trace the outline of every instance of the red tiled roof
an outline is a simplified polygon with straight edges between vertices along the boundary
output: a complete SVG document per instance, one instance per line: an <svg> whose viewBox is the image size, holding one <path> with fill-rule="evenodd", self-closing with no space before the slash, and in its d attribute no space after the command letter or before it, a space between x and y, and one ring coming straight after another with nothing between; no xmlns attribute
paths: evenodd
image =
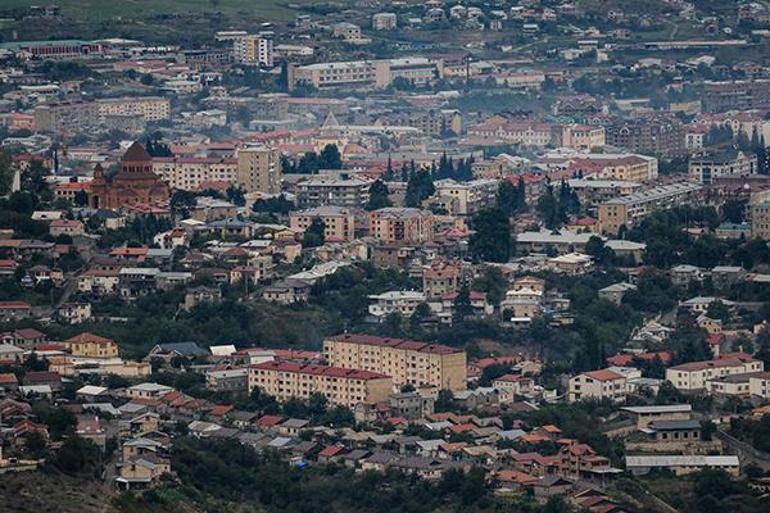
<svg viewBox="0 0 770 513"><path fill-rule="evenodd" d="M425 353L446 354L450 354L462 352L462 349L436 344L432 344L410 340L362 334L343 334L330 337L328 340L353 344L399 348L417 351Z"/></svg>
<svg viewBox="0 0 770 513"><path fill-rule="evenodd" d="M301 374L305 374L361 380L381 379L389 378L389 376L379 373L357 369L353 369L337 367L331 367L310 364L306 365L288 362L271 361L250 366L253 368L263 370L271 370L279 372L285 372Z"/></svg>
<svg viewBox="0 0 770 513"><path fill-rule="evenodd" d="M595 380L602 381L610 381L623 378L624 376L608 369L599 370L586 372L583 374Z"/></svg>

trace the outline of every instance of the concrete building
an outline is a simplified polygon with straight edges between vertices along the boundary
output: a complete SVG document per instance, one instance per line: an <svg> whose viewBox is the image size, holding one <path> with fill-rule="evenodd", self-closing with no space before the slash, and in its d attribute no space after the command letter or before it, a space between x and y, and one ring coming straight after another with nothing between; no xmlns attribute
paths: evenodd
<svg viewBox="0 0 770 513"><path fill-rule="evenodd" d="M78 101L50 103L37 106L34 111L35 125L37 131L65 135L72 135L85 129L97 126L100 119L99 106L96 102Z"/></svg>
<svg viewBox="0 0 770 513"><path fill-rule="evenodd" d="M317 207L326 205L350 208L363 208L369 200L369 188L374 181L343 173L338 176L315 175L297 183L296 188L297 201L300 208L306 208Z"/></svg>
<svg viewBox="0 0 770 513"><path fill-rule="evenodd" d="M712 184L715 180L724 176L743 176L752 175L757 173L757 159L756 155L748 155L741 151L735 150L725 150L725 151L706 153L691 157L688 166L688 172L690 180L702 184L707 185Z"/></svg>
<svg viewBox="0 0 770 513"><path fill-rule="evenodd" d="M770 240L770 201L766 201L757 204L751 205L751 237L766 240Z"/></svg>
<svg viewBox="0 0 770 513"><path fill-rule="evenodd" d="M743 357L739 355L710 360L685 363L666 369L666 379L673 384L676 389L683 391L701 391L706 389L708 380L731 375L760 372L764 370L763 362L752 358L747 355Z"/></svg>
<svg viewBox="0 0 770 513"><path fill-rule="evenodd" d="M456 292L460 287L462 268L460 262L435 261L423 269L423 291L428 299L440 299L446 295Z"/></svg>
<svg viewBox="0 0 770 513"><path fill-rule="evenodd" d="M561 127L560 137L559 142L561 146L580 149L588 149L605 146L605 130L603 126L585 125L566 125Z"/></svg>
<svg viewBox="0 0 770 513"><path fill-rule="evenodd" d="M307 83L318 89L327 89L340 87L351 88L376 88L381 89L390 86L394 80L401 78L417 85L424 85L441 78L442 62L422 57L405 57L407 58L319 63L296 67L290 69L290 87L293 88L302 83Z"/></svg>
<svg viewBox="0 0 770 513"><path fill-rule="evenodd" d="M155 157L152 161L153 172L159 176L170 186L175 189L190 191L197 191L204 183L219 182L227 182L233 185L238 185L238 160L234 158L200 157Z"/></svg>
<svg viewBox="0 0 770 513"><path fill-rule="evenodd" d="M292 230L299 231L304 231L312 224L315 219L320 219L325 225L325 241L338 240L350 241L354 239L355 227L355 218L352 210L348 208L335 206L321 206L303 210L291 212L289 216L289 225Z"/></svg>
<svg viewBox="0 0 770 513"><path fill-rule="evenodd" d="M624 402L627 394L627 380L624 375L609 369L603 369L601 370L586 372L570 378L569 383L569 390L568 397L570 402L573 402L585 399L598 400L608 399L614 402Z"/></svg>
<svg viewBox="0 0 770 513"><path fill-rule="evenodd" d="M167 120L171 118L171 114L170 99L161 97L139 97L107 98L97 100L98 112L100 117L104 118L108 116L128 116L137 115L142 117L146 121L154 121Z"/></svg>
<svg viewBox="0 0 770 513"><path fill-rule="evenodd" d="M237 184L246 192L260 192L268 194L277 194L281 192L282 170L279 150L263 146L259 147L248 147L239 149L236 154L237 164Z"/></svg>
<svg viewBox="0 0 770 513"><path fill-rule="evenodd" d="M274 51L273 34L268 32L264 32L257 35L247 35L233 39L233 57L236 63L251 65L257 65L271 69L274 65Z"/></svg>
<svg viewBox="0 0 770 513"><path fill-rule="evenodd" d="M626 469L634 475L644 475L655 469L668 470L679 476L699 472L705 469L717 469L722 470L734 477L738 477L740 473L740 464L738 456L680 455L640 455L634 456L628 455L626 459Z"/></svg>
<svg viewBox="0 0 770 513"><path fill-rule="evenodd" d="M319 393L325 396L330 404L352 408L361 403L372 404L387 400L393 389L393 382L390 376L381 373L353 368L329 367L317 365L305 365L294 363L272 361L250 366L248 388L250 394L257 386L262 392L273 396L279 401L287 401L294 398L307 400L313 393Z"/></svg>
<svg viewBox="0 0 770 513"><path fill-rule="evenodd" d="M681 182L668 185L659 186L637 193L604 202L599 207L599 220L600 228L603 232L616 233L621 226L629 226L639 222L652 212L679 206L694 204L701 198L703 186L692 183Z"/></svg>
<svg viewBox="0 0 770 513"><path fill-rule="evenodd" d="M386 12L377 13L372 16L372 26L373 30L379 31L388 30L393 30L397 28L397 17L396 13Z"/></svg>
<svg viewBox="0 0 770 513"><path fill-rule="evenodd" d="M692 412L692 406L688 404L676 404L672 405L634 406L625 407L621 410L631 414L637 426L637 429L647 429L652 422L667 421L690 420Z"/></svg>
<svg viewBox="0 0 770 513"><path fill-rule="evenodd" d="M412 291L390 291L380 294L372 295L368 296L369 302L368 313L381 322L389 315L396 312L404 318L410 317L419 305L426 302L427 298L422 292Z"/></svg>
<svg viewBox="0 0 770 513"><path fill-rule="evenodd" d="M414 208L387 207L369 212L369 234L375 238L386 243L409 243L416 244L431 241L433 237L433 216L431 212Z"/></svg>
<svg viewBox="0 0 770 513"><path fill-rule="evenodd" d="M441 345L401 339L354 334L346 334L327 338L324 342L324 355L330 365L369 370L391 376L394 385L399 386L409 383L417 387L456 390L465 390L467 381L466 354L464 350Z"/></svg>
<svg viewBox="0 0 770 513"><path fill-rule="evenodd" d="M434 181L436 191L435 198L446 210L448 214L465 216L472 215L495 204L499 184L499 180L474 180L466 182L459 182L449 179Z"/></svg>

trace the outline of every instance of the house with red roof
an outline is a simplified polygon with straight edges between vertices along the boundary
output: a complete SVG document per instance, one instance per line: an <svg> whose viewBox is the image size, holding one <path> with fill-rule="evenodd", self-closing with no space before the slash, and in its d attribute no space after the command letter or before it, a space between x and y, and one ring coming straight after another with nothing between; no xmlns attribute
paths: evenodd
<svg viewBox="0 0 770 513"><path fill-rule="evenodd" d="M604 369L600 370L592 371L581 373L569 379L569 401L573 402L585 399L599 400L608 399L614 402L624 402L627 394L627 378L623 375L609 369Z"/></svg>

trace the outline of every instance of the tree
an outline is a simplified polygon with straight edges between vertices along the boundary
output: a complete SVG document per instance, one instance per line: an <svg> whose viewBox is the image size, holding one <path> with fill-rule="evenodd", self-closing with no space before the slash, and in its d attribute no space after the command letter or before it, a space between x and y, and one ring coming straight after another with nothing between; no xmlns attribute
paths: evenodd
<svg viewBox="0 0 770 513"><path fill-rule="evenodd" d="M101 459L100 450L94 443L77 436L71 436L64 440L62 446L57 452L53 462L54 466L64 473L72 475L95 471L99 467Z"/></svg>
<svg viewBox="0 0 770 513"><path fill-rule="evenodd" d="M0 196L6 195L10 192L15 171L13 168L11 156L7 151L0 151Z"/></svg>
<svg viewBox="0 0 770 513"><path fill-rule="evenodd" d="M410 171L407 183L407 187L405 197L405 203L407 207L420 208L423 201L435 193L435 188L431 174L426 170Z"/></svg>
<svg viewBox="0 0 770 513"><path fill-rule="evenodd" d="M423 302L418 305L417 306L412 314L409 319L410 329L413 333L419 329L422 322L429 318L431 314L430 308L428 304Z"/></svg>
<svg viewBox="0 0 770 513"><path fill-rule="evenodd" d="M454 396L451 390L443 389L438 392L436 400L434 404L434 408L437 413L449 411L451 410L454 404Z"/></svg>
<svg viewBox="0 0 770 513"><path fill-rule="evenodd" d="M325 233L326 225L320 217L315 217L309 226L305 231L303 237L303 247L310 248L321 246L325 243Z"/></svg>
<svg viewBox="0 0 770 513"><path fill-rule="evenodd" d="M319 161L320 169L342 169L342 161L341 156L337 147L335 144L327 144L323 149L320 155Z"/></svg>
<svg viewBox="0 0 770 513"><path fill-rule="evenodd" d="M479 211L472 219L472 227L474 231L470 238L469 245L471 255L477 259L494 262L507 262L512 252L512 244L508 216L498 208Z"/></svg>
<svg viewBox="0 0 770 513"><path fill-rule="evenodd" d="M453 324L457 325L463 323L468 316L472 315L473 310L470 298L470 292L467 286L463 285L458 292L453 304Z"/></svg>
<svg viewBox="0 0 770 513"><path fill-rule="evenodd" d="M369 199L365 207L365 209L370 211L392 206L392 204L389 198L389 191L385 183L380 180L377 180L371 185L369 193L370 194Z"/></svg>
<svg viewBox="0 0 770 513"><path fill-rule="evenodd" d="M481 291L486 293L488 302L493 305L498 305L505 296L507 289L507 281L498 267L494 266L485 266L480 277L475 280L473 284L473 290Z"/></svg>

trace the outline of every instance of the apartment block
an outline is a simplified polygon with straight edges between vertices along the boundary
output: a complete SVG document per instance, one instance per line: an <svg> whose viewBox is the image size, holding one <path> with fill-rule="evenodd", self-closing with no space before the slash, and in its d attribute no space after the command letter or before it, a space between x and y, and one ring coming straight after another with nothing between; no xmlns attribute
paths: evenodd
<svg viewBox="0 0 770 513"><path fill-rule="evenodd" d="M216 181L225 181L234 185L238 184L238 161L234 158L188 157L155 157L152 162L153 172L175 189L191 191L197 191L204 183Z"/></svg>
<svg viewBox="0 0 770 513"><path fill-rule="evenodd" d="M560 141L560 145L565 147L581 149L588 149L605 146L605 130L603 126L583 125L566 125L561 128Z"/></svg>
<svg viewBox="0 0 770 513"><path fill-rule="evenodd" d="M381 337L358 334L345 334L327 338L324 342L324 355L330 365L361 369L385 374L391 377L394 385L399 386L409 383L417 387L427 387L454 390L465 390L467 378L466 353L461 349L440 345L402 339Z"/></svg>
<svg viewBox="0 0 770 513"><path fill-rule="evenodd" d="M246 192L260 192L268 194L278 194L281 190L282 170L280 158L280 151L267 147L261 146L259 147L248 147L239 149L236 154L237 164L237 184Z"/></svg>
<svg viewBox="0 0 770 513"><path fill-rule="evenodd" d="M354 239L355 225L355 218L352 210L344 207L330 206L323 206L303 210L291 212L289 216L289 223L292 230L304 231L312 224L315 219L320 219L325 224L325 240L349 241Z"/></svg>
<svg viewBox="0 0 770 513"><path fill-rule="evenodd" d="M767 201L751 205L751 234L752 238L759 238L765 240L770 240L770 201Z"/></svg>
<svg viewBox="0 0 770 513"><path fill-rule="evenodd" d="M763 362L747 356L736 355L712 360L689 362L666 369L666 379L681 391L700 391L707 389L707 381L717 378L731 375L762 372L764 368Z"/></svg>
<svg viewBox="0 0 770 513"><path fill-rule="evenodd" d="M344 173L334 175L316 175L301 181L296 186L296 192L299 208L308 208L329 205L351 208L363 208L369 200L369 190L373 180L358 177Z"/></svg>
<svg viewBox="0 0 770 513"><path fill-rule="evenodd" d="M689 162L688 171L690 180L699 183L706 185L712 184L716 179L729 176L745 176L752 175L757 173L757 159L756 155L748 155L741 151L735 150L724 150L726 151L706 153L691 157Z"/></svg>
<svg viewBox="0 0 770 513"><path fill-rule="evenodd" d="M418 85L423 85L441 78L441 62L422 57L410 57L397 59L381 60L371 60L319 63L290 68L290 82L291 89L302 83L307 83L318 89L328 89L338 87L386 88L397 78L401 78Z"/></svg>
<svg viewBox="0 0 770 513"><path fill-rule="evenodd" d="M34 113L36 127L38 131L59 134L73 134L87 128L97 126L100 120L99 105L93 102L77 101L44 104L36 107Z"/></svg>
<svg viewBox="0 0 770 513"><path fill-rule="evenodd" d="M154 121L167 120L171 118L171 114L170 99L161 97L128 97L124 98L110 98L97 100L99 116L103 117L114 116L140 116L146 121Z"/></svg>
<svg viewBox="0 0 770 513"><path fill-rule="evenodd" d="M118 356L118 345L112 340L89 333L83 333L64 341L64 346L75 356L102 358L112 358Z"/></svg>
<svg viewBox="0 0 770 513"><path fill-rule="evenodd" d="M627 377L610 369L603 369L595 371L586 372L570 378L569 383L569 401L572 402L585 399L596 400L608 399L614 402L624 402L627 394Z"/></svg>
<svg viewBox="0 0 770 513"><path fill-rule="evenodd" d="M233 58L237 63L249 65L258 65L269 68L274 67L274 46L272 33L263 32L257 35L249 35L233 38Z"/></svg>
<svg viewBox="0 0 770 513"><path fill-rule="evenodd" d="M629 226L639 222L652 212L684 205L693 204L702 198L703 188L700 184L681 182L668 185L655 187L642 192L610 200L599 205L599 223L602 231L608 233L616 233L621 226Z"/></svg>
<svg viewBox="0 0 770 513"><path fill-rule="evenodd" d="M385 374L352 368L330 367L318 365L271 361L250 366L249 370L248 389L250 394L257 387L263 392L273 396L279 401L287 401L293 398L307 399L316 392L324 395L331 404L353 408L360 403L373 404L387 400L393 389L393 380Z"/></svg>
<svg viewBox="0 0 770 513"><path fill-rule="evenodd" d="M709 112L722 112L731 110L770 109L770 80L765 79L745 80L705 82L702 100L704 111Z"/></svg>
<svg viewBox="0 0 770 513"><path fill-rule="evenodd" d="M396 13L384 12L380 13L377 13L372 16L372 26L373 30L379 31L388 30L392 30L396 29L397 25L397 17Z"/></svg>
<svg viewBox="0 0 770 513"><path fill-rule="evenodd" d="M427 242L433 240L433 214L429 211L413 208L389 207L369 212L369 234L378 240L388 243L409 243L413 244Z"/></svg>
<svg viewBox="0 0 770 513"><path fill-rule="evenodd" d="M479 211L494 205L499 186L499 180L474 180L466 182L457 182L451 179L435 181L436 198L442 201L448 213L452 215L472 215Z"/></svg>

